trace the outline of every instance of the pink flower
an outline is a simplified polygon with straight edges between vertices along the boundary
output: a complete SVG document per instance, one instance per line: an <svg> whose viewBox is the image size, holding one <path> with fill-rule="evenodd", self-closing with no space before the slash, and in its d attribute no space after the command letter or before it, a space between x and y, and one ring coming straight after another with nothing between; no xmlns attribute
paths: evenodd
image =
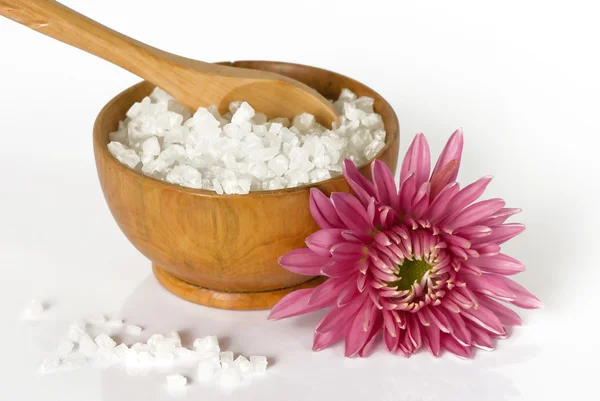
<svg viewBox="0 0 600 401"><path fill-rule="evenodd" d="M372 163L372 182L362 176L350 160L344 162L344 175L357 197L344 193L332 193L329 198L316 189L311 189L310 210L321 229L306 239L307 248L295 249L279 259L279 263L288 270L303 275L324 275L330 278L317 288L298 290L284 297L272 310L269 319L287 318L327 307L331 308L316 326L313 350L318 351L344 338L346 356L364 356L370 351L382 332L387 351L408 356L426 345L435 357L444 349L464 358L471 357L472 347L490 350L494 348L493 338L506 338L505 326L521 325L519 316L500 302L524 308L538 308L542 303L523 287L507 277L523 271L526 266L501 252L501 245L524 230L524 225L504 222L521 209L506 208L503 199L492 199L475 202L482 194L492 177L485 177L461 189L456 181L463 147L462 131L458 130L450 138L430 175L430 152L425 136L420 134L415 137L402 164L399 191L389 169L382 161Z"/></svg>

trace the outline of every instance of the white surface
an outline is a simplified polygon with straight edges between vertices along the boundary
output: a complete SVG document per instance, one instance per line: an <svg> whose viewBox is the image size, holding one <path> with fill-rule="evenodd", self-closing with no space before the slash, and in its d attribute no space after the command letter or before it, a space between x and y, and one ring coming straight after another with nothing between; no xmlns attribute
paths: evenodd
<svg viewBox="0 0 600 401"><path fill-rule="evenodd" d="M596 390L599 273L597 251L599 169L597 159L599 98L598 24L593 10L570 1L561 6L520 2L420 2L307 0L291 4L280 1L70 1L64 3L118 30L181 55L212 61L239 59L276 59L321 66L359 79L384 95L396 109L401 123L403 153L415 132L425 132L436 154L455 127L463 126L467 141L460 179L464 184L489 173L496 177L485 195L504 197L509 206L525 209L519 218L529 229L506 246L507 252L527 263L529 270L517 278L546 303L545 310L522 312L525 323L492 353L478 352L474 361L461 361L447 354L437 360L423 352L407 360L387 354L380 349L369 359L344 359L341 346L314 354L310 351L313 327L320 313L281 322L266 322L267 312L234 312L209 309L184 302L162 289L150 274L149 264L125 239L110 216L97 181L92 152L91 129L96 114L111 97L138 79L125 71L0 18L0 134L0 170L2 174L0 221L0 254L2 258L0 318L3 342L0 391L4 400L86 401L169 400L163 376L129 377L121 368L80 370L52 375L36 375L38 365L56 346L72 320L96 311L123 318L150 331L185 329L184 342L198 335L219 334L229 349L248 355L267 355L272 361L268 374L231 393L192 379L183 399L311 400L442 401L589 399ZM49 308L39 321L20 321L18 315L32 297L47 300Z"/></svg>

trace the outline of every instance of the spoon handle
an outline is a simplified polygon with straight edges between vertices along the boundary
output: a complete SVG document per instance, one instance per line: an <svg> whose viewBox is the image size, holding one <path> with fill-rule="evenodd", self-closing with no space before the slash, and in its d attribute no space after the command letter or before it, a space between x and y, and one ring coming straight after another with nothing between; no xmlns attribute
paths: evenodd
<svg viewBox="0 0 600 401"><path fill-rule="evenodd" d="M216 68L213 64L183 58L152 47L113 30L53 0L0 0L0 15L5 17L46 35L104 59L150 81L156 82L161 80L160 71L164 69L169 60L182 65L193 63L196 70L203 70L207 73L213 72Z"/></svg>

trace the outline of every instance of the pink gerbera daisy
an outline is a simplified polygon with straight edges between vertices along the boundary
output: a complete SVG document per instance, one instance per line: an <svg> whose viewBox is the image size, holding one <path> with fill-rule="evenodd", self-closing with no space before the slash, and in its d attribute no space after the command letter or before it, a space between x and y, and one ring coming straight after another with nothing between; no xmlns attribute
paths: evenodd
<svg viewBox="0 0 600 401"><path fill-rule="evenodd" d="M451 136L430 176L430 153L426 138L421 133L415 137L402 164L399 191L388 167L381 161L372 162L372 182L362 176L352 161L344 161L344 176L356 194L332 193L329 198L317 189L311 189L310 208L313 218L322 229L306 239L307 248L295 249L279 259L279 263L289 271L309 276L322 275L330 278L317 288L298 290L284 297L272 310L269 319L281 319L325 308L331 308L316 326L313 350L320 350L343 338L346 356L366 355L382 332L386 350L408 356L426 345L436 357L444 349L465 358L470 357L472 348L493 349L493 339L506 337L505 326L521 325L521 320L516 313L499 302L505 302L524 308L540 308L541 302L519 284L506 277L525 270L523 264L501 252L500 245L525 230L522 224L505 224L506 219L521 210L508 208L500 198L476 202L492 178L485 177L461 189L456 181L463 145L462 131L458 130Z"/></svg>

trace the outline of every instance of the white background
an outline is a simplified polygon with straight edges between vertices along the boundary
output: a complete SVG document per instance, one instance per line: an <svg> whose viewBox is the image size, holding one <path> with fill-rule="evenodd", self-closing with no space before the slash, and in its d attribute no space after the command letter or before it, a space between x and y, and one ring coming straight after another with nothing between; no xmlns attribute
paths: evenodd
<svg viewBox="0 0 600 401"><path fill-rule="evenodd" d="M525 323L491 353L478 352L473 361L463 361L446 354L438 360L423 352L407 360L379 350L366 360L344 359L341 345L317 354L311 353L312 329L320 314L279 322L266 322L267 312L232 312L209 309L182 301L161 288L151 275L149 263L126 241L107 210L96 176L92 148L92 127L96 114L107 101L139 78L105 62L0 17L0 206L0 340L0 398L7 400L111 401L168 399L161 375L129 378L119 366L104 371L90 368L48 376L34 373L46 353L53 350L69 321L95 311L118 315L152 330L185 329L185 338L212 333L223 336L229 349L246 354L266 354L274 363L269 374L229 394L215 385L191 384L188 399L424 401L590 399L597 390L599 280L598 256L598 146L600 99L597 14L588 6L572 1L557 5L550 2L378 1L216 1L70 0L63 3L115 29L166 50L200 60L272 59L315 65L348 75L369 85L389 100L400 118L402 154L416 132L425 132L436 157L450 133L463 126L466 142L460 181L465 184L490 173L496 177L485 195L504 198L509 206L525 209L518 217L529 229L504 248L529 266L517 279L544 301L545 309L521 313ZM51 306L40 322L19 321L20 311L32 296L47 300Z"/></svg>

